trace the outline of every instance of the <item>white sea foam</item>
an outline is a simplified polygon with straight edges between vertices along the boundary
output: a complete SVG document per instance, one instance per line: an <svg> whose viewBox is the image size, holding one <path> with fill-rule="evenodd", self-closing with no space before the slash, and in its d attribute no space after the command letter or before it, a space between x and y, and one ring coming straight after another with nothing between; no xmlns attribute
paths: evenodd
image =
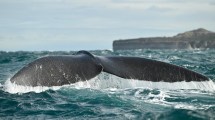
<svg viewBox="0 0 215 120"><path fill-rule="evenodd" d="M199 110L203 109L205 110L209 108L214 106L215 105L202 104L196 103L197 99L194 99L193 98L192 96L188 96L194 93L193 92L191 93L190 94L188 90L163 90L155 89L157 90L148 89L137 89L137 90L134 95L134 96L136 99L137 100L143 101L147 103L159 105L170 107L172 107L176 109L180 109ZM187 102L175 101L173 100L177 99L181 99L179 98L187 99ZM201 92L203 91L196 90L195 95L203 93ZM149 92L147 93L146 91L144 95L144 90L146 90ZM191 102L190 103L190 98L193 99ZM209 96L211 95L209 94L208 94ZM130 95L129 98L131 97ZM130 92L132 92L131 90ZM134 100L133 98L132 100Z"/></svg>
<svg viewBox="0 0 215 120"><path fill-rule="evenodd" d="M4 87L3 86L0 82L0 88Z"/></svg>
<svg viewBox="0 0 215 120"><path fill-rule="evenodd" d="M18 85L10 82L10 80L5 81L4 90L10 93L20 93L35 92L37 93L45 91L50 89L55 90L57 90L63 87L70 87L79 89L82 88L102 89L131 89L135 88L154 89L169 89L173 90L180 89L195 89L207 91L215 91L215 85L213 81L212 80L208 81L198 82L176 82L172 83L164 82L158 82L144 81L128 79L124 79L116 76L105 73L101 73L100 75L88 81L81 81L70 85L58 86L49 87L39 86L35 87L25 86Z"/></svg>
<svg viewBox="0 0 215 120"><path fill-rule="evenodd" d="M5 91L11 93L23 93L34 92L39 93L50 89L55 90L57 90L61 88L61 86L48 87L40 86L33 87L29 86L25 86L14 84L16 83L11 83L10 80L8 80L5 82L4 89Z"/></svg>

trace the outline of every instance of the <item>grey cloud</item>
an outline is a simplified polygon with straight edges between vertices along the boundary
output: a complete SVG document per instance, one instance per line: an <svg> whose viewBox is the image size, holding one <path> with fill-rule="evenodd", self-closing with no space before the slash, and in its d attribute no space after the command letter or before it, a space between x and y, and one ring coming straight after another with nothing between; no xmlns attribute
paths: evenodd
<svg viewBox="0 0 215 120"><path fill-rule="evenodd" d="M150 7L146 10L148 11L159 12L167 12L171 11L171 13L174 9L175 11L175 9L168 7L163 7L155 6L155 5Z"/></svg>
<svg viewBox="0 0 215 120"><path fill-rule="evenodd" d="M208 4L212 5L215 5L215 2L211 2Z"/></svg>

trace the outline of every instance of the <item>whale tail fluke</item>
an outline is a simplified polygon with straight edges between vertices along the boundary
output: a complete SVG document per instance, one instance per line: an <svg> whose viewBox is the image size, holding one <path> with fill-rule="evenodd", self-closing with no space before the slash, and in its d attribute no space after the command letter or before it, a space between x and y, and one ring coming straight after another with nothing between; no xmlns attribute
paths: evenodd
<svg viewBox="0 0 215 120"><path fill-rule="evenodd" d="M209 80L207 77L198 73L179 66L159 61L148 59L136 57L131 57L113 56L107 57L97 56L97 58L101 63L103 67L103 71L109 73L113 74L120 77L128 79L133 79L149 81L157 82L161 81L166 82L177 82L184 81L188 82L193 81L204 81Z"/></svg>
<svg viewBox="0 0 215 120"><path fill-rule="evenodd" d="M76 55L66 56L48 56L40 58L30 63L18 71L10 80L11 82L19 85L30 86L59 86L67 84L71 84L80 81L84 81L92 79L103 71L120 77L122 78L131 79L150 81L157 82L161 81L166 82L177 82L184 81L188 82L193 81L203 81L210 80L205 76L200 74L182 67L167 63L154 60L137 57L110 56L96 56L86 51L79 51Z"/></svg>

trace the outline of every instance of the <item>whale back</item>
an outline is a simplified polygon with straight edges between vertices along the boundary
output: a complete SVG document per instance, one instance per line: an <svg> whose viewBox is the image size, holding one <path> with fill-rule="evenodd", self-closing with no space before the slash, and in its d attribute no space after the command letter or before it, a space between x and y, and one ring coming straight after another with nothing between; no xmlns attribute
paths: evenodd
<svg viewBox="0 0 215 120"><path fill-rule="evenodd" d="M80 52L75 55L65 56L49 56L38 59L30 63L24 67L19 71L11 78L11 82L19 85L32 86L60 86L62 85L74 83L80 81L85 81L90 79L94 77L99 74L102 70L102 66L98 64L94 56L89 53L81 52Z"/></svg>

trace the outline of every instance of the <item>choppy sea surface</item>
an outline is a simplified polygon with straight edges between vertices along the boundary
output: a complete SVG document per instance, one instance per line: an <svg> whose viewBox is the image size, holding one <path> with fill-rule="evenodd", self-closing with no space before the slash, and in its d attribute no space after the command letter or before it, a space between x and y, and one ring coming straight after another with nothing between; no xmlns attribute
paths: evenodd
<svg viewBox="0 0 215 120"><path fill-rule="evenodd" d="M72 55L77 51L55 51L27 52L23 51L11 52L0 51L0 120L11 119L75 119L79 120L84 119L109 119L124 120L128 119L153 120L215 120L215 50L209 49L205 50L138 50L113 52L108 50L89 51L95 55L105 55L134 56L158 60L174 64L196 71L205 75L211 79L211 81L205 82L183 82L171 83L157 82L159 83L123 79L116 76L105 73L102 73L95 78L85 82L80 82L70 85L54 87L32 87L18 86L10 83L9 80L15 73L25 65L41 57L51 55Z"/></svg>

